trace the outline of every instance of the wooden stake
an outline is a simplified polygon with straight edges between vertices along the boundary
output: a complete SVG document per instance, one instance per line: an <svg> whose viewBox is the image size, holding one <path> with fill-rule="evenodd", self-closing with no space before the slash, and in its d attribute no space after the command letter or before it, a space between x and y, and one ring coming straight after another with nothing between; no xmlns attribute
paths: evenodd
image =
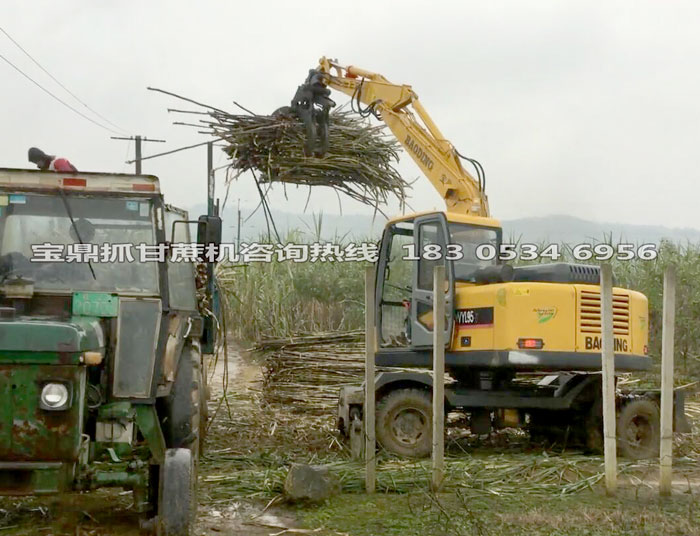
<svg viewBox="0 0 700 536"><path fill-rule="evenodd" d="M665 496L671 495L672 490L673 414L674 391L673 386L674 362L675 303L676 285L675 266L669 265L666 269L664 276L662 332L661 410L660 423L661 432L660 436L660 466L659 489L660 495Z"/></svg>
<svg viewBox="0 0 700 536"><path fill-rule="evenodd" d="M605 473L606 491L609 496L615 494L617 485L616 432L615 376L613 317L612 268L608 263L600 266L601 287L602 369L602 388L605 466Z"/></svg>
<svg viewBox="0 0 700 536"><path fill-rule="evenodd" d="M432 476L431 487L433 491L439 491L443 483L444 477L444 367L445 342L444 338L445 324L445 266L436 266L434 270L433 313L434 322L433 331L433 394L432 405L433 409L432 424Z"/></svg>
<svg viewBox="0 0 700 536"><path fill-rule="evenodd" d="M365 391L363 416L365 432L365 459L366 473L365 484L367 493L374 493L376 486L376 460L375 453L376 449L375 428L375 362L376 340L375 313L375 267L367 267L365 274Z"/></svg>

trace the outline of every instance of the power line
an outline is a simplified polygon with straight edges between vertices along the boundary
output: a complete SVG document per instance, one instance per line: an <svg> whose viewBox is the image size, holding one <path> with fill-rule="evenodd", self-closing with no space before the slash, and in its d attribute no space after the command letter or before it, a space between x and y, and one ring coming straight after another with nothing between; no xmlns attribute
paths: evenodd
<svg viewBox="0 0 700 536"><path fill-rule="evenodd" d="M81 112L55 95L33 79L16 66L1 54L0 55L0 59L4 60L9 65L43 91L63 105L92 123L108 131L117 134L121 133L96 121Z"/></svg>
<svg viewBox="0 0 700 536"><path fill-rule="evenodd" d="M8 39L14 44L35 64L57 84L69 94L78 102L104 121L122 132L127 132L122 128L115 124L92 108L71 91L57 79L46 69L14 39L9 34L5 29L0 26L0 31L5 34Z"/></svg>
<svg viewBox="0 0 700 536"><path fill-rule="evenodd" d="M126 164L135 163L135 171L137 175L141 175L142 165L142 160L148 159L150 157L142 158L142 142L154 142L165 143L165 140L148 138L138 135L127 137L116 136L112 136L111 139L132 142L130 141L135 141L135 159L131 161L127 161Z"/></svg>
<svg viewBox="0 0 700 536"><path fill-rule="evenodd" d="M178 148L164 152L156 154L141 158L138 158L138 160L146 160L160 157L176 153L182 151L187 150L205 145L209 143L209 141L206 141L195 144ZM129 160L125 163L129 164L133 163L137 161L137 159L133 160ZM143 140L146 141L164 141L162 140ZM122 139L120 138L112 138L115 139Z"/></svg>

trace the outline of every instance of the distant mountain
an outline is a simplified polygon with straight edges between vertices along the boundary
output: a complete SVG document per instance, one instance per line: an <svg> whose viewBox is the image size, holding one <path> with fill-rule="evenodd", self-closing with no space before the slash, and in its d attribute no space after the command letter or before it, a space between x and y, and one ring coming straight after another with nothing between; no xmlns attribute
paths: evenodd
<svg viewBox="0 0 700 536"><path fill-rule="evenodd" d="M594 222L564 215L556 215L538 218L524 218L502 222L504 235L504 239L513 240L518 239L522 242L547 243L561 243L576 244L602 240L611 237L613 243L623 242L634 243L657 243L664 239L683 243L687 242L700 243L700 230L689 228L670 228L652 225L638 225L602 222Z"/></svg>
<svg viewBox="0 0 700 536"><path fill-rule="evenodd" d="M670 228L654 225L638 225L604 222L595 222L564 215L554 215L545 217L502 220L504 240L537 243L563 243L576 244L603 240L610 236L613 242L658 243L662 238L683 243L687 242L700 243L700 229L684 228ZM339 215L335 214L304 214L273 211L273 221L282 240L293 230L302 231L308 238L316 238L320 227L320 237L325 240L345 237L357 240L372 237L379 237L387 219L379 213L374 216L358 214ZM253 214L251 210L242 209L241 240L252 240L267 235L266 219L261 209ZM222 215L224 222L224 241L235 241L237 230L237 215L235 207L227 207ZM190 216L194 217L207 211L205 205L197 205L189 208Z"/></svg>

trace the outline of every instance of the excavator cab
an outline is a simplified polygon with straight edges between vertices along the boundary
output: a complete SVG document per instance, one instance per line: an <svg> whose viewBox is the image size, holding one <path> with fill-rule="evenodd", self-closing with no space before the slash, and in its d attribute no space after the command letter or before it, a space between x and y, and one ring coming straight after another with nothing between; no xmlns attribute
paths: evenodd
<svg viewBox="0 0 700 536"><path fill-rule="evenodd" d="M440 212L416 215L391 221L386 227L382 239L377 271L376 294L379 339L380 347L389 348L426 349L432 346L433 337L434 267L442 264L446 268L445 298L446 302L445 339L449 344L454 326L455 294L457 286L476 283L488 271L501 271L502 266L493 261L482 260L477 257L477 248L483 244L491 244L497 248L501 238L501 230L493 220L450 214Z"/></svg>

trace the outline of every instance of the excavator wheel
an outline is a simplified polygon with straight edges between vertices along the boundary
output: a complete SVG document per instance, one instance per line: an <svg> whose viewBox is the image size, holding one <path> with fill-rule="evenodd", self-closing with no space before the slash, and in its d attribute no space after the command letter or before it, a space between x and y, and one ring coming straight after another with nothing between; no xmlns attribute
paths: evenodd
<svg viewBox="0 0 700 536"><path fill-rule="evenodd" d="M644 459L657 457L659 453L660 435L660 417L658 405L652 400L645 398L639 398L627 402L620 410L617 422L618 449L621 455L631 459Z"/></svg>
<svg viewBox="0 0 700 536"><path fill-rule="evenodd" d="M604 447L603 427L602 408L602 400L599 396L594 401L589 408L585 416L584 424L585 442L585 446L587 451L593 454L602 454Z"/></svg>
<svg viewBox="0 0 700 536"><path fill-rule="evenodd" d="M412 388L405 388L392 391L378 401L376 416L376 435L381 446L390 452L400 456L419 458L430 455L432 447L432 396L430 391Z"/></svg>

